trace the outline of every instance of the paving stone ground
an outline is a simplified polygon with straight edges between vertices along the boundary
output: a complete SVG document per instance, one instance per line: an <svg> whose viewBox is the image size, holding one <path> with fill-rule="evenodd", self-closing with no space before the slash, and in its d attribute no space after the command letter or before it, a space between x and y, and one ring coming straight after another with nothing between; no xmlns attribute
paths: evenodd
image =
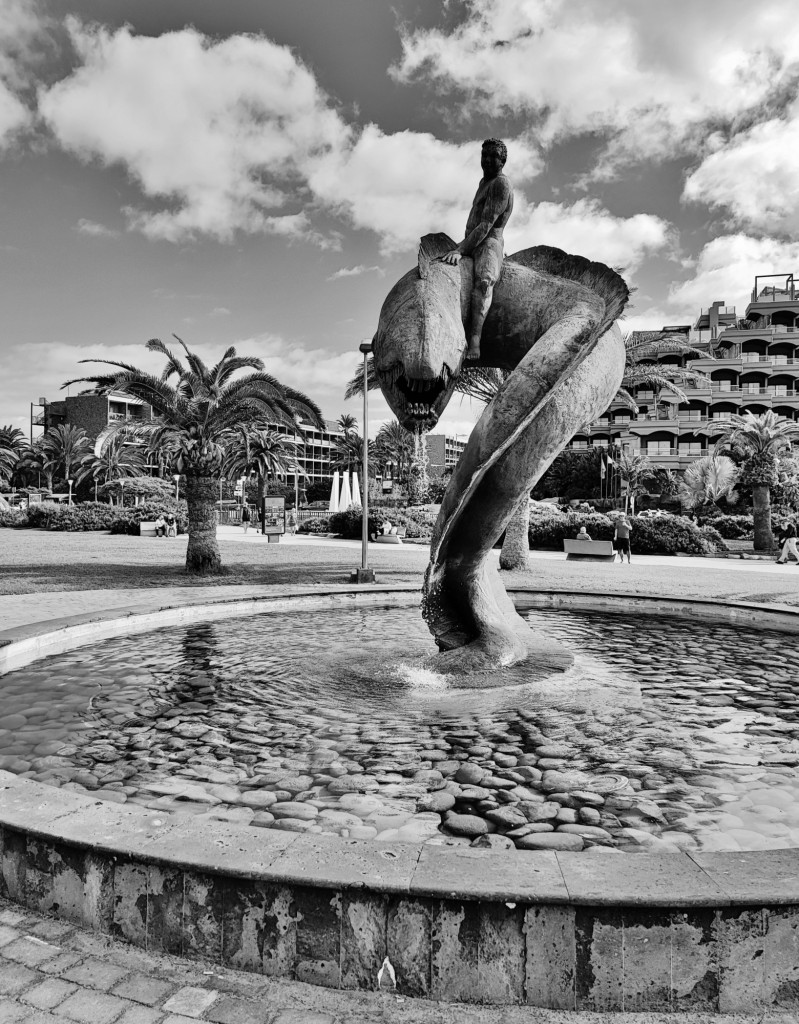
<svg viewBox="0 0 799 1024"><path fill-rule="evenodd" d="M667 1024L799 1024L797 1015L775 1011L753 1015L565 1013L520 1007L493 1008L401 999L390 993L345 992L257 976L144 951L52 919L41 917L0 899L0 1024L191 1024L200 1020L223 1024L545 1024ZM172 604L261 595L276 585L343 582L359 560L358 544L306 541L269 546L260 538L224 537L222 555L231 572L225 580L191 580L182 575L184 544L98 534L69 535L32 531L0 531L0 642L28 623L71 615L99 614L109 609L150 610ZM746 600L799 605L799 570L765 563L653 557L636 559L632 566L572 563L554 553L533 554L529 573L509 576L508 584L534 587ZM429 554L425 547L375 549L369 556L383 582L419 583Z"/></svg>

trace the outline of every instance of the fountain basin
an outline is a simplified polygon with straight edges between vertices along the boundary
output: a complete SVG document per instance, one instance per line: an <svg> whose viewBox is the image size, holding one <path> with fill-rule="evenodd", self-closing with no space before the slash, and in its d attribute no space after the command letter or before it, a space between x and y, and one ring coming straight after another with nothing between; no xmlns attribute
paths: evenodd
<svg viewBox="0 0 799 1024"><path fill-rule="evenodd" d="M750 853L682 853L634 856L460 849L237 828L227 823L175 821L150 809L114 805L5 774L0 775L0 835L2 839L2 894L38 910L53 913L145 946L270 974L346 988L375 988L378 969L388 955L402 994L444 999L600 1010L750 1010L765 1005L794 1006L798 969L794 943L799 914L799 850L773 850ZM38 629L0 651L7 666L97 640L89 623L74 623L59 630ZM745 617L746 624L794 632L799 624L795 610L710 602L668 602L670 615L681 609L723 621ZM169 615L182 622L251 613L224 605L156 612L156 623L138 616L95 623L105 637L169 624ZM315 591L297 587L299 601L387 603L386 591ZM527 595L524 601L586 602L590 595ZM615 600L616 610L635 608L640 614L648 602L638 597ZM399 600L416 602L415 594L405 588ZM662 612L662 598L650 605Z"/></svg>

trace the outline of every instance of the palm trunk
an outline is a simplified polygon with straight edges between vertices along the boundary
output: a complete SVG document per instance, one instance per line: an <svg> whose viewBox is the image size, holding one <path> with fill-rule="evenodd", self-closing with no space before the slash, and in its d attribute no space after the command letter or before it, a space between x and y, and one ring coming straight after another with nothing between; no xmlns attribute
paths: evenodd
<svg viewBox="0 0 799 1024"><path fill-rule="evenodd" d="M524 571L528 569L529 539L529 498L526 494L514 512L512 517L506 529L505 537L499 559L500 568L504 570Z"/></svg>
<svg viewBox="0 0 799 1024"><path fill-rule="evenodd" d="M771 551L775 545L771 527L770 487L765 484L753 485L754 547L756 551Z"/></svg>
<svg viewBox="0 0 799 1024"><path fill-rule="evenodd" d="M196 476L186 475L186 496L188 508L188 531L189 537L186 558L186 568L188 572L200 575L222 574L224 571L216 535L217 524L215 503L218 486L218 479L210 476Z"/></svg>

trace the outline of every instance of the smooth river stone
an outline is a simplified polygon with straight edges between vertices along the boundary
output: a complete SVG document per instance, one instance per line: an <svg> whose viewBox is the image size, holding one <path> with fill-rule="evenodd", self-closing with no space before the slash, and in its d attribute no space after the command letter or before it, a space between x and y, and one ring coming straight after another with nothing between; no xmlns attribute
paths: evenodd
<svg viewBox="0 0 799 1024"><path fill-rule="evenodd" d="M277 818L287 818L308 821L315 819L319 813L318 809L309 803L291 801L287 802L273 803L268 810Z"/></svg>
<svg viewBox="0 0 799 1024"><path fill-rule="evenodd" d="M491 830L488 822L484 819L475 815L448 813L444 820L444 825L447 830L458 836L472 837L473 838L487 833Z"/></svg>
<svg viewBox="0 0 799 1024"><path fill-rule="evenodd" d="M528 834L515 840L516 849L533 851L538 850L552 850L578 852L584 848L583 839L579 836L554 832L552 833Z"/></svg>
<svg viewBox="0 0 799 1024"><path fill-rule="evenodd" d="M237 801L247 807L258 809L266 809L273 805L277 802L277 798L274 793L264 790L252 790L240 794Z"/></svg>
<svg viewBox="0 0 799 1024"><path fill-rule="evenodd" d="M295 794L307 791L313 784L313 777L306 775L298 775L294 776L286 776L280 779L277 785L282 790Z"/></svg>
<svg viewBox="0 0 799 1024"><path fill-rule="evenodd" d="M455 781L467 785L479 785L484 778L490 774L485 769L473 764L465 764L456 771L455 776Z"/></svg>
<svg viewBox="0 0 799 1024"><path fill-rule="evenodd" d="M451 793L444 791L437 791L426 795L419 800L418 807L419 811L428 811L442 813L450 809L455 806L455 798Z"/></svg>
<svg viewBox="0 0 799 1024"><path fill-rule="evenodd" d="M471 847L476 848L501 849L514 849L514 844L512 840L506 836L494 834L487 834L478 837L471 842Z"/></svg>
<svg viewBox="0 0 799 1024"><path fill-rule="evenodd" d="M563 824L558 826L557 830L558 834L572 834L598 841L611 842L612 838L611 834L601 827L582 824Z"/></svg>
<svg viewBox="0 0 799 1024"><path fill-rule="evenodd" d="M559 804L551 801L547 801L543 803L524 803L519 805L519 808L523 813L528 822L537 822L555 820L561 808Z"/></svg>
<svg viewBox="0 0 799 1024"><path fill-rule="evenodd" d="M338 795L342 795L354 793L365 793L374 792L379 789L378 783L370 777L365 775L346 775L335 779L327 785L329 792Z"/></svg>
<svg viewBox="0 0 799 1024"><path fill-rule="evenodd" d="M524 813L512 806L506 806L484 812L486 819L492 822L502 828L513 828L525 824L528 820Z"/></svg>

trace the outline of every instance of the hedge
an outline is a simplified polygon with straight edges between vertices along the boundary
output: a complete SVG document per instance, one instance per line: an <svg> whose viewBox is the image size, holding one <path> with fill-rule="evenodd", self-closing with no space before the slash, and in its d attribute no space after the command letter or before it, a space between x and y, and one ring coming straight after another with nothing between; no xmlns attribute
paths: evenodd
<svg viewBox="0 0 799 1024"><path fill-rule="evenodd" d="M139 523L147 521L152 522L158 518L159 514L167 515L171 514L175 516L179 535L188 531L188 518L186 501L182 499L177 502L171 500L140 504L139 506L116 510L117 514L110 526L111 534L124 534L137 536L140 534Z"/></svg>
<svg viewBox="0 0 799 1024"><path fill-rule="evenodd" d="M631 517L631 551L636 554L710 554L728 549L723 539L712 527L701 529L687 518L680 516L663 515L655 517ZM601 513L558 512L549 505L544 513L539 506L531 510L529 538L531 548L561 550L565 539L573 539L583 525L593 540L612 540L615 530L613 520Z"/></svg>

